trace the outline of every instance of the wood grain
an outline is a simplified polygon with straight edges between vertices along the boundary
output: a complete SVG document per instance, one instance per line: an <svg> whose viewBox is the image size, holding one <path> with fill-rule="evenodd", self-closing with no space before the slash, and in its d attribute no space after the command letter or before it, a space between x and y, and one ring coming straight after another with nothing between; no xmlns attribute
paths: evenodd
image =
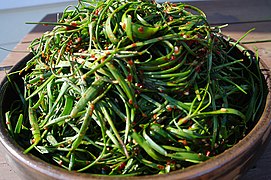
<svg viewBox="0 0 271 180"><path fill-rule="evenodd" d="M0 142L0 154L1 152L0 159L0 180L19 180L21 179L17 173L15 172L13 168L9 166L9 165L6 161L5 157L6 151L5 153L4 148L2 144Z"/></svg>

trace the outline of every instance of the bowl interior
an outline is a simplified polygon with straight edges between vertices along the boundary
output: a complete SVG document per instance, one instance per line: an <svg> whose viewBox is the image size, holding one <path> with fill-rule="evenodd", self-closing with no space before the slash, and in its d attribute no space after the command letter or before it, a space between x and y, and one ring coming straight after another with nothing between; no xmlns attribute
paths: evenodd
<svg viewBox="0 0 271 180"><path fill-rule="evenodd" d="M253 164L264 148L269 141L271 113L270 110L271 105L270 96L270 74L266 65L261 62L261 67L263 75L263 79L266 83L266 87L264 89L264 95L266 100L261 107L261 111L258 115L260 118L258 124L254 124L249 128L251 129L250 133L234 146L223 153L203 163L189 167L183 170L179 170L165 175L155 175L140 177L131 177L137 179L149 179L156 178L161 179L165 177L175 179L192 179L201 177L202 179L206 178L208 179L226 177L238 177L248 170ZM23 148L9 136L4 118L5 112L9 110L13 101L17 100L19 96L14 87L9 81L15 82L18 86L19 89L23 89L24 84L22 79L17 73L5 78L1 83L0 106L0 140L7 150L8 154L19 169L25 173L30 174L31 171L34 175L33 178L35 178L37 174L43 179L51 178L56 179L74 179L95 178L99 178L101 177L83 173L69 172L59 167L50 164L44 161L32 154L25 155L22 153ZM33 57L33 55L29 54L12 68L10 72L14 72L19 70L24 67L27 61ZM241 52L236 48L234 57L247 57L243 55L248 53L253 56L252 52ZM113 177L103 177L106 178L115 178Z"/></svg>

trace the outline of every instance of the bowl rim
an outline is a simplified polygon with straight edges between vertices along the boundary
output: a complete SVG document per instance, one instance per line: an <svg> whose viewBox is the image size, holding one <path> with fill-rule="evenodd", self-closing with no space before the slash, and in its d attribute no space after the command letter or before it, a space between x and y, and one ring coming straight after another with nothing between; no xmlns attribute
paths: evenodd
<svg viewBox="0 0 271 180"><path fill-rule="evenodd" d="M248 154L248 149L255 149L259 145L264 143L263 141L270 132L271 130L271 83L271 74L267 65L259 58L261 68L261 72L264 74L267 85L268 90L267 91L266 101L264 107L261 117L256 124L244 138L243 138L232 147L226 150L222 153L210 159L199 164L194 165L180 170L173 171L169 173L165 174L154 175L136 176L129 176L128 179L155 179L153 178L161 179L165 178L178 179L193 179L202 176L206 177L210 177L208 174L217 169L222 168L230 168L228 165L233 162L240 158L244 158L244 162L249 161L252 156ZM0 141L4 147L17 163L23 164L32 169L51 178L58 179L86 179L84 178L93 179L110 179L119 178L119 176L98 176L90 174L84 173L80 173L69 171L57 166L46 162L31 154L23 154L23 149L9 136L5 127L0 123ZM24 63L34 55L30 53L21 60L11 68L10 72L17 70ZM7 79L6 75L1 82L1 89L7 80ZM250 49L241 44L242 48L243 46L246 50ZM0 107L2 110L2 102L0 102ZM239 171L244 171L241 169L236 169ZM212 176L213 179L217 177ZM127 179L124 176L123 179Z"/></svg>

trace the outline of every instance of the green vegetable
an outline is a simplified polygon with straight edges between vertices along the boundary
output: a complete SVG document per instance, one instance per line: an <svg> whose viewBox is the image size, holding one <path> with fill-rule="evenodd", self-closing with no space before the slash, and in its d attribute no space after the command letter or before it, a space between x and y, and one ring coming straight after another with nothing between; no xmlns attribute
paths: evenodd
<svg viewBox="0 0 271 180"><path fill-rule="evenodd" d="M159 4L149 1L137 1L115 0L100 1L80 0L75 8L67 7L58 21L53 23L45 22L40 23L55 26L52 30L44 33L42 37L35 39L29 47L34 56L19 72L8 75L14 89L22 92L6 114L7 128L11 136L25 148L24 154L36 151L46 160L69 170L94 174L127 176L166 173L205 161L214 156L221 153L236 143L246 135L258 119L265 99L264 93L266 86L260 70L258 59L245 49L240 49L239 41L226 40L220 33L220 27L211 27L202 11L195 7L181 3L167 3ZM24 93L12 80L20 74L25 84Z"/></svg>

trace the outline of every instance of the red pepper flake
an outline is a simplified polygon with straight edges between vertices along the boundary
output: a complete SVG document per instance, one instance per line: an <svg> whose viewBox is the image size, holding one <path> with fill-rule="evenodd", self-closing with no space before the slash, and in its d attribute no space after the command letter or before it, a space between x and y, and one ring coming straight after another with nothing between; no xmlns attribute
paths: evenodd
<svg viewBox="0 0 271 180"><path fill-rule="evenodd" d="M122 162L118 168L118 170L123 170L125 168L126 164L125 162Z"/></svg>
<svg viewBox="0 0 271 180"><path fill-rule="evenodd" d="M135 85L140 88L143 88L144 87L143 84L137 83Z"/></svg>
<svg viewBox="0 0 271 180"><path fill-rule="evenodd" d="M79 36L76 40L76 43L80 43L82 40L81 36L80 38Z"/></svg>
<svg viewBox="0 0 271 180"><path fill-rule="evenodd" d="M166 168L162 165L158 164L157 167L158 168L161 170L165 169Z"/></svg>
<svg viewBox="0 0 271 180"><path fill-rule="evenodd" d="M133 104L133 100L131 99L130 98L128 102L130 102L128 103L132 105Z"/></svg>
<svg viewBox="0 0 271 180"><path fill-rule="evenodd" d="M8 121L6 121L6 124L9 125L11 123Z"/></svg>
<svg viewBox="0 0 271 180"><path fill-rule="evenodd" d="M42 76L40 76L40 81L44 80L44 77Z"/></svg>
<svg viewBox="0 0 271 180"><path fill-rule="evenodd" d="M63 161L61 160L57 163L61 166L63 165Z"/></svg>
<svg viewBox="0 0 271 180"><path fill-rule="evenodd" d="M71 22L70 25L71 26L66 26L66 30L71 30L77 27L79 25L75 22Z"/></svg>
<svg viewBox="0 0 271 180"><path fill-rule="evenodd" d="M167 104L166 108L168 111L172 111L172 106L168 105Z"/></svg>
<svg viewBox="0 0 271 180"><path fill-rule="evenodd" d="M173 21L173 17L171 16L169 16L169 21Z"/></svg>
<svg viewBox="0 0 271 180"><path fill-rule="evenodd" d="M121 26L123 30L126 30L126 23L121 23Z"/></svg>
<svg viewBox="0 0 271 180"><path fill-rule="evenodd" d="M172 166L170 167L175 169L176 163L176 161L174 160L167 160L166 163L167 166Z"/></svg>
<svg viewBox="0 0 271 180"><path fill-rule="evenodd" d="M100 9L96 9L94 13L94 15L98 16L100 11L98 10Z"/></svg>
<svg viewBox="0 0 271 180"><path fill-rule="evenodd" d="M209 151L207 151L206 154L207 157L209 157L211 152Z"/></svg>
<svg viewBox="0 0 271 180"><path fill-rule="evenodd" d="M186 146L188 145L188 143L186 139L183 140L183 145Z"/></svg>
<svg viewBox="0 0 271 180"><path fill-rule="evenodd" d="M185 146L189 145L188 144L186 140L187 139L182 139L184 140L179 140L177 141L181 143Z"/></svg>
<svg viewBox="0 0 271 180"><path fill-rule="evenodd" d="M135 64L134 63L132 59L131 59L127 61L129 62L127 63L131 66Z"/></svg>
<svg viewBox="0 0 271 180"><path fill-rule="evenodd" d="M105 57L103 57L102 59L101 57L101 62L104 62L105 61Z"/></svg>
<svg viewBox="0 0 271 180"><path fill-rule="evenodd" d="M173 54L171 57L171 60L175 60L176 58Z"/></svg>
<svg viewBox="0 0 271 180"><path fill-rule="evenodd" d="M58 145L61 147L65 147L65 145L63 144Z"/></svg>
<svg viewBox="0 0 271 180"><path fill-rule="evenodd" d="M138 28L138 32L143 33L144 33L144 28L145 27L141 26Z"/></svg>
<svg viewBox="0 0 271 180"><path fill-rule="evenodd" d="M68 52L72 49L68 46L67 46L65 51Z"/></svg>
<svg viewBox="0 0 271 180"><path fill-rule="evenodd" d="M94 104L90 104L90 107L93 111L95 107Z"/></svg>
<svg viewBox="0 0 271 180"><path fill-rule="evenodd" d="M130 46L135 47L137 47L137 45L138 44L134 43Z"/></svg>
<svg viewBox="0 0 271 180"><path fill-rule="evenodd" d="M189 35L184 34L183 37L184 39L189 38Z"/></svg>
<svg viewBox="0 0 271 180"><path fill-rule="evenodd" d="M180 50L178 46L175 46L174 49L174 53L177 54L181 51Z"/></svg>
<svg viewBox="0 0 271 180"><path fill-rule="evenodd" d="M127 77L127 79L130 83L131 82L133 81L133 77L130 73Z"/></svg>
<svg viewBox="0 0 271 180"><path fill-rule="evenodd" d="M105 53L106 55L110 55L112 53L110 51L106 51Z"/></svg>
<svg viewBox="0 0 271 180"><path fill-rule="evenodd" d="M157 119L158 115L156 114L154 114L153 117L153 119Z"/></svg>
<svg viewBox="0 0 271 180"><path fill-rule="evenodd" d="M44 59L45 57L45 55L43 51L41 54L41 55Z"/></svg>

